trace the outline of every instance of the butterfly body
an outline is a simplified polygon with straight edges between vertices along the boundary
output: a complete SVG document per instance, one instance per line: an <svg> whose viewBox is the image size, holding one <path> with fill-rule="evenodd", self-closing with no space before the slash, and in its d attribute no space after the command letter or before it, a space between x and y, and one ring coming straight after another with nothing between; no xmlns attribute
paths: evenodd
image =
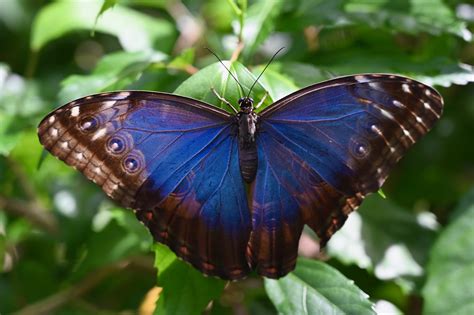
<svg viewBox="0 0 474 315"><path fill-rule="evenodd" d="M241 109L237 114L239 145L239 160L242 177L247 183L251 183L255 178L258 165L258 156L256 144L257 126L258 117L253 108L253 99L247 97L239 99L239 104Z"/></svg>
<svg viewBox="0 0 474 315"><path fill-rule="evenodd" d="M156 241L166 244L180 257L204 273L226 279L241 279L252 270L267 277L278 278L290 272L295 266L300 235L305 224L315 231L323 245L342 226L349 213L357 208L366 195L379 189L395 164L416 141L429 131L441 115L443 107L442 97L432 88L409 78L386 74L362 74L334 79L307 87L283 98L257 114L254 110L252 98L244 98L239 102L240 111L235 115L198 100L166 93L135 91L121 91L88 96L66 104L45 117L38 127L39 142L55 156L77 169L101 187L107 195L120 204L134 210L137 217L150 231Z"/></svg>

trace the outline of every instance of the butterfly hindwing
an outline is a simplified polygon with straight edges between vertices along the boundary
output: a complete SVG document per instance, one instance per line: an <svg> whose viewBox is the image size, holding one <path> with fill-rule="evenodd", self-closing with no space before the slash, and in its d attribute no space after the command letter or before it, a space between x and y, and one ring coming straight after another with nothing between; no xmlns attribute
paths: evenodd
<svg viewBox="0 0 474 315"><path fill-rule="evenodd" d="M241 180L238 162L237 139L230 114L197 100L163 93L125 91L90 96L70 103L49 114L40 124L38 132L41 143L54 155L80 171L88 178L96 183L112 198L124 206L134 209L138 218L149 228L155 239L170 246L178 255L207 274L228 278L241 278L250 271L244 254L250 232L250 218L245 189Z"/></svg>
<svg viewBox="0 0 474 315"><path fill-rule="evenodd" d="M426 85L404 77L389 75L358 75L327 81L298 91L280 100L260 114L257 140L259 168L252 190L252 216L253 228L250 243L253 264L266 275L278 278L293 269L297 253L298 240L304 224L308 224L319 236L323 245L342 225L348 214L360 204L364 196L379 189L393 166L420 137L429 131L442 112L442 99L436 91Z"/></svg>

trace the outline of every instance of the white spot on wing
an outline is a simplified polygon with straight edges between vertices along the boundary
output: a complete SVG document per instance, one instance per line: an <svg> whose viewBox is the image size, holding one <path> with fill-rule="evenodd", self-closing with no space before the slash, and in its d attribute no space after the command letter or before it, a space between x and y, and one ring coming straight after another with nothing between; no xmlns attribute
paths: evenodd
<svg viewBox="0 0 474 315"><path fill-rule="evenodd" d="M93 136L91 140L93 141L98 139L105 135L106 133L106 128L101 128L103 129L99 129Z"/></svg>
<svg viewBox="0 0 474 315"><path fill-rule="evenodd" d="M393 106L394 105L400 108L404 108L405 106L404 104L397 100L393 100L392 104L393 102Z"/></svg>
<svg viewBox="0 0 474 315"><path fill-rule="evenodd" d="M425 109L429 110L438 118L440 118L440 115L434 111L428 102L423 102Z"/></svg>
<svg viewBox="0 0 474 315"><path fill-rule="evenodd" d="M411 142L412 140L412 143L415 143L415 141L412 136L410 132L402 126L403 133L410 139Z"/></svg>
<svg viewBox="0 0 474 315"><path fill-rule="evenodd" d="M82 160L84 158L84 154L81 152L80 152L76 154L76 157L78 160Z"/></svg>
<svg viewBox="0 0 474 315"><path fill-rule="evenodd" d="M100 174L101 172L101 168L100 167L96 167L95 166L94 171L96 174Z"/></svg>
<svg viewBox="0 0 474 315"><path fill-rule="evenodd" d="M408 84L402 84L402 88L404 92L408 93L412 93L410 89Z"/></svg>
<svg viewBox="0 0 474 315"><path fill-rule="evenodd" d="M53 128L50 129L50 135L53 137L57 137L58 135L58 129L53 127Z"/></svg>
<svg viewBox="0 0 474 315"><path fill-rule="evenodd" d="M50 124L54 123L55 119L55 116L50 116L49 121L48 119L49 123L52 123Z"/></svg>
<svg viewBox="0 0 474 315"><path fill-rule="evenodd" d="M73 117L77 117L79 115L80 111L79 106L76 106L72 108L71 111L71 116Z"/></svg>
<svg viewBox="0 0 474 315"><path fill-rule="evenodd" d="M378 89L379 87L379 83L377 82L370 82L369 85L371 88Z"/></svg>
<svg viewBox="0 0 474 315"><path fill-rule="evenodd" d="M124 99L130 96L131 93L126 91L125 91L118 93L116 97L118 99Z"/></svg>
<svg viewBox="0 0 474 315"><path fill-rule="evenodd" d="M368 82L369 81L367 77L363 75L356 75L355 78L356 81L360 83Z"/></svg>
<svg viewBox="0 0 474 315"><path fill-rule="evenodd" d="M392 120L394 120L394 119L393 115L389 112L385 110L380 108L379 111L380 109L381 114L388 118Z"/></svg>
<svg viewBox="0 0 474 315"><path fill-rule="evenodd" d="M61 144L61 146L63 149L67 149L68 147L68 142L67 141L63 141Z"/></svg>
<svg viewBox="0 0 474 315"><path fill-rule="evenodd" d="M431 91L428 89L426 89L425 92L426 95L429 96L431 95Z"/></svg>
<svg viewBox="0 0 474 315"><path fill-rule="evenodd" d="M109 108L116 104L116 101L106 101L102 103L102 108Z"/></svg>

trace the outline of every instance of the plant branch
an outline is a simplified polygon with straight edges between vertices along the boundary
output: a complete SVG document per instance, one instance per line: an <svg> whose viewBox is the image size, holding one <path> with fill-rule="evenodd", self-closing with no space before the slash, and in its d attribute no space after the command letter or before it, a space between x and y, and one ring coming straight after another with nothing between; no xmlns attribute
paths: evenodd
<svg viewBox="0 0 474 315"><path fill-rule="evenodd" d="M150 263L152 267L152 260L144 259L143 257L137 256L97 269L88 274L83 280L68 288L52 295L44 299L29 305L14 313L14 315L38 315L54 313L55 310L87 293L102 282L105 278L130 266L135 265L142 268L146 263L145 269L149 269Z"/></svg>

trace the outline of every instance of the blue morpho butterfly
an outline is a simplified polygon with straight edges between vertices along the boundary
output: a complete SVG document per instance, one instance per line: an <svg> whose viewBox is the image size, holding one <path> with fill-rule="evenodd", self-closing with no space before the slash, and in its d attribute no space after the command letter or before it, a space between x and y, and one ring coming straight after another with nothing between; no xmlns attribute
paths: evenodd
<svg viewBox="0 0 474 315"><path fill-rule="evenodd" d="M161 92L123 91L98 94L78 99L55 110L43 119L38 130L40 142L55 156L77 169L101 187L113 200L135 211L136 215L148 228L156 241L166 244L180 257L204 273L226 279L240 279L255 269L258 274L272 278L282 277L295 268L299 238L305 224L315 231L324 245L343 224L349 213L358 207L366 195L379 189L394 165L419 138L428 132L441 115L443 107L442 97L433 88L406 77L387 74L360 74L337 78L306 87L281 99L257 114L249 94L238 101L240 108L233 114L199 100Z"/></svg>

